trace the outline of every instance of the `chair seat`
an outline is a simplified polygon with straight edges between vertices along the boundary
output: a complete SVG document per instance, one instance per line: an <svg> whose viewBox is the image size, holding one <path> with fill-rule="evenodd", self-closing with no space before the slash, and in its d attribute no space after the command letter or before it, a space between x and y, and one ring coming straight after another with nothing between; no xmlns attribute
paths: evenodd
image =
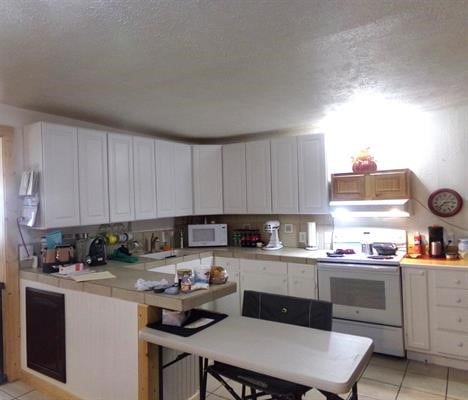
<svg viewBox="0 0 468 400"><path fill-rule="evenodd" d="M214 372L225 377L236 381L246 386L255 388L256 390L263 391L273 395L303 394L312 389L311 388L303 385L297 384L269 376L219 362L216 362L208 367L208 372Z"/></svg>

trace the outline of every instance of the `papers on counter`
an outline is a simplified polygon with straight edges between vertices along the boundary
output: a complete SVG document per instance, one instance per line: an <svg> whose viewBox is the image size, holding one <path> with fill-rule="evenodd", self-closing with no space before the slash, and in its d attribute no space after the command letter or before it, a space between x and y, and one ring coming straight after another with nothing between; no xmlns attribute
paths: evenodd
<svg viewBox="0 0 468 400"><path fill-rule="evenodd" d="M94 272L84 273L77 274L72 276L72 279L76 281L76 282L80 282L106 279L115 278L115 275L114 275L108 271L104 271L100 272Z"/></svg>

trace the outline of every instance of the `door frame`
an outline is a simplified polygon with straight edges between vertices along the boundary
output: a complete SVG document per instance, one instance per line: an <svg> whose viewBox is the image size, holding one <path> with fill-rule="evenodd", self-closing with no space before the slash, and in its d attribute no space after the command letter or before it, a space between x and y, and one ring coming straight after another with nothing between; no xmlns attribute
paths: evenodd
<svg viewBox="0 0 468 400"><path fill-rule="evenodd" d="M0 176L0 196L4 209L4 214L0 221L0 281L5 282L3 309L4 345L4 362L5 372L10 382L20 377L20 316L19 283L19 267L17 249L17 229L16 222L18 215L17 181L15 171L16 153L14 147L14 128L6 126L0 126L1 171Z"/></svg>

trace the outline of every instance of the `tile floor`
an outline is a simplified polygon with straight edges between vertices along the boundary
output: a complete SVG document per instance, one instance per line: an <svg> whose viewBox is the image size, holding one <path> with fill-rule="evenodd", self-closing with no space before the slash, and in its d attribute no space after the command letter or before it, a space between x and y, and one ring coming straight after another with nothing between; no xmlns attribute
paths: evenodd
<svg viewBox="0 0 468 400"><path fill-rule="evenodd" d="M358 385L359 399L364 400L468 400L468 371L464 371L450 368L378 355L374 355ZM0 400L67 400L65 399L54 399L39 392L21 382L13 382L0 386ZM207 400L221 400L232 399L227 391L215 380L211 378L208 382L208 395ZM318 392L313 390L307 393L305 400L322 400L325 398ZM126 399L104 399L108 400L128 400Z"/></svg>

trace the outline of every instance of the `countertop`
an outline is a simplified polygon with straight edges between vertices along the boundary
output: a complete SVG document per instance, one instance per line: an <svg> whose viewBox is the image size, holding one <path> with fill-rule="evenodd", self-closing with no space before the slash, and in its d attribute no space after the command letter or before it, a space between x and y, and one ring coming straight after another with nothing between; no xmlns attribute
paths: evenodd
<svg viewBox="0 0 468 400"><path fill-rule="evenodd" d="M443 268L464 269L468 270L468 259L448 260L444 258L432 258L428 256L423 256L415 259L407 257L402 259L400 263L401 267L420 267L439 268Z"/></svg>
<svg viewBox="0 0 468 400"><path fill-rule="evenodd" d="M83 282L76 282L71 279L44 273L39 269L24 267L20 269L20 278L38 282L65 289L80 291L103 296L119 298L120 299L178 311L185 311L236 292L236 282L229 282L218 285L212 285L206 290L199 290L189 293L181 293L177 295L171 295L155 293L151 291L137 291L134 286L137 279L141 278L147 280L158 280L165 279L171 283L175 275L148 271L143 268L133 269L138 266L115 261L109 261L106 266L91 268L97 271L108 271L117 277L115 278Z"/></svg>

